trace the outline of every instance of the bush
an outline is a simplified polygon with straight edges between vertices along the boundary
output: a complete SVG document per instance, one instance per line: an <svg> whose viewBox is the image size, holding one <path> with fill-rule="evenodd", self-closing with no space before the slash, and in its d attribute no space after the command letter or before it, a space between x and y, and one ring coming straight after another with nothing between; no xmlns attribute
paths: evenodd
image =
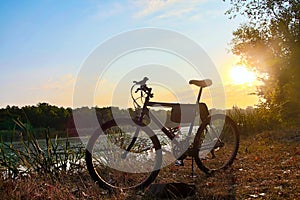
<svg viewBox="0 0 300 200"><path fill-rule="evenodd" d="M242 109L237 107L233 107L233 108L227 111L227 113L237 124L239 128L241 135L247 136L256 133L266 130L272 130L279 129L283 127L283 125L277 117L276 115L272 114L270 110L261 107L255 108L249 107L245 109Z"/></svg>

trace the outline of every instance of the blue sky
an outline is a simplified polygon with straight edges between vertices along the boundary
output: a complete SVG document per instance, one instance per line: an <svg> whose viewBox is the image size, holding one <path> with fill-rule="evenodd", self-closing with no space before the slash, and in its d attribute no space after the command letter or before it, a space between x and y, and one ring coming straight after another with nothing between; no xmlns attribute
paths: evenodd
<svg viewBox="0 0 300 200"><path fill-rule="evenodd" d="M0 65L1 73L0 86L1 90L0 97L0 108L9 105L33 105L43 101L60 106L72 106L73 89L76 78L82 64L92 50L104 41L120 33L139 28L148 27L165 28L179 32L189 37L198 43L209 55L217 67L226 87L228 101L227 106L237 105L243 107L257 103L257 97L250 97L246 94L254 91L254 86L236 86L231 83L228 75L231 67L239 59L228 52L232 32L244 20L240 19L230 20L223 14L230 6L221 0L192 0L188 1L178 0L143 0L109 1L83 0L61 1L56 0L4 1L0 0ZM242 101L235 98L237 92L246 98Z"/></svg>

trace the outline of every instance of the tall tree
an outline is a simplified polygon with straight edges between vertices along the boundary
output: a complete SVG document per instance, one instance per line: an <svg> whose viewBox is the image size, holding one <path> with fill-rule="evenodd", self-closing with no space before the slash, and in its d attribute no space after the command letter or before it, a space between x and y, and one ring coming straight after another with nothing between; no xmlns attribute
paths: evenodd
<svg viewBox="0 0 300 200"><path fill-rule="evenodd" d="M284 122L288 120L299 124L300 112L300 65L299 61L300 55L300 0L228 0L232 7L225 13L233 18L237 15L242 15L248 19L247 23L242 24L238 29L233 32L233 38L231 42L231 49L233 53L240 56L241 62L252 68L260 73L260 77L264 84L258 88L257 94L261 97L261 102L260 106L269 111L272 115L276 116L278 120Z"/></svg>

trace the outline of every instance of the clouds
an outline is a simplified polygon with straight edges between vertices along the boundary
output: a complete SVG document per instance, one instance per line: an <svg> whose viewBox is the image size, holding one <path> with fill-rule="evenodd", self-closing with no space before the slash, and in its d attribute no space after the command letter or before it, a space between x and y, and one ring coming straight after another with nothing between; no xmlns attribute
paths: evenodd
<svg viewBox="0 0 300 200"><path fill-rule="evenodd" d="M60 77L51 78L38 89L53 90L62 90L60 91L72 90L75 82L75 77L71 74L66 74Z"/></svg>
<svg viewBox="0 0 300 200"><path fill-rule="evenodd" d="M93 18L100 20L108 19L120 15L125 15L129 16L132 20L139 20L147 18L154 20L171 20L169 19L177 20L178 18L182 18L186 20L197 20L202 19L206 16L214 17L216 15L223 14L224 10L220 11L211 6L212 2L207 0L188 0L190 1L182 0L128 0L128 2L102 2L96 5L96 11L94 11Z"/></svg>
<svg viewBox="0 0 300 200"><path fill-rule="evenodd" d="M136 0L129 1L137 8L137 12L133 14L133 18L144 18L148 17L154 19L160 20L165 19L175 19L182 18L192 20L203 18L205 15L209 15L213 16L216 14L222 13L225 11L217 11L213 8L209 7L206 0L191 0L187 1L183 0L142 0L144 1Z"/></svg>
<svg viewBox="0 0 300 200"><path fill-rule="evenodd" d="M147 16L153 14L157 12L166 10L169 6L174 5L174 3L178 2L180 0L141 0L143 1L137 0L132 0L131 2L132 4L140 9L138 12L134 14L134 17L138 18Z"/></svg>
<svg viewBox="0 0 300 200"><path fill-rule="evenodd" d="M69 74L60 75L56 76L55 75L50 77L47 81L41 83L41 85L36 87L37 88L32 88L32 90L27 92L32 94L30 101L33 102L33 101L38 102L43 102L45 101L51 103L49 104L61 105L67 107L71 105L72 105L72 96L74 85L76 80L74 76L74 75L69 73Z"/></svg>
<svg viewBox="0 0 300 200"><path fill-rule="evenodd" d="M24 69L19 71L7 73L5 74L8 78L0 87L1 92L0 97L0 106L13 105L21 106L25 105L36 104L40 102L48 102L52 104L66 106L72 105L72 97L73 89L75 82L75 78L74 74L62 72L61 73L53 69L42 69L36 70Z"/></svg>

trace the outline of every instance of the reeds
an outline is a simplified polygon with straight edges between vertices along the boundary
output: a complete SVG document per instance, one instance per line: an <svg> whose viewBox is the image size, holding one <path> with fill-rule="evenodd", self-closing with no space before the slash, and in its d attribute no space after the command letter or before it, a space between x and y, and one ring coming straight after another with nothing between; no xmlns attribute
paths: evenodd
<svg viewBox="0 0 300 200"><path fill-rule="evenodd" d="M233 109L227 110L227 114L237 123L239 130L242 136L247 136L255 134L263 131L270 130L274 130L278 129L283 128L283 125L277 117L277 116L271 113L271 111L263 108L249 108L243 109L236 107L231 108Z"/></svg>
<svg viewBox="0 0 300 200"><path fill-rule="evenodd" d="M4 142L0 136L0 170L4 173L6 178L15 178L19 176L24 176L33 173L44 175L50 175L50 177L54 177L61 172L73 173L84 168L84 147L82 143L70 145L69 136L64 140L59 140L57 135L53 140L49 136L49 130L45 132L45 139L39 141L35 136L33 128L28 123L24 123L19 120L14 120L16 125L21 131L18 133L14 129L13 134L22 134L20 142Z"/></svg>

